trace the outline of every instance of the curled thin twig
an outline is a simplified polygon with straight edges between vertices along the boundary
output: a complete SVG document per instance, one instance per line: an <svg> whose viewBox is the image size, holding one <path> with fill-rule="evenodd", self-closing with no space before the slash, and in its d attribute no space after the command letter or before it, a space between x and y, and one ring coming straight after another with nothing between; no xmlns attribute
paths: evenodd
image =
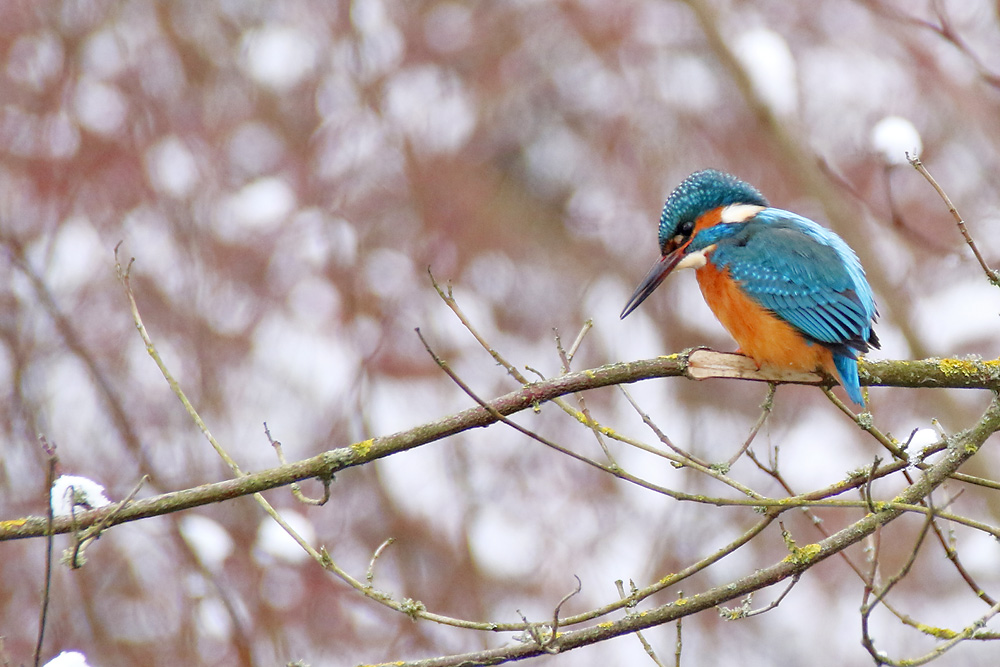
<svg viewBox="0 0 1000 667"><path fill-rule="evenodd" d="M578 575L573 574L576 581L576 587L562 598L555 608L553 614L552 633L552 637L557 636L559 627L559 615L562 607L567 601L581 592L582 588L582 582Z"/></svg>
<svg viewBox="0 0 1000 667"><path fill-rule="evenodd" d="M559 653L559 648L553 645L559 634L559 613L564 603L582 591L582 582L578 576L574 575L576 586L574 590L564 596L556 606L553 613L553 620L551 624L539 623L528 621L524 614L518 609L517 612L525 626L521 640L525 641L529 638L545 653L554 654Z"/></svg>
<svg viewBox="0 0 1000 667"><path fill-rule="evenodd" d="M366 572L365 579L369 587L372 587L375 578L374 571L375 566L378 559L387 548L395 542L395 538L391 537L385 540L375 551L370 561Z"/></svg>
<svg viewBox="0 0 1000 667"><path fill-rule="evenodd" d="M868 511L873 513L877 511L872 495L871 488L880 464L882 460L881 457L876 456L869 470L864 489L864 497L868 507Z"/></svg>

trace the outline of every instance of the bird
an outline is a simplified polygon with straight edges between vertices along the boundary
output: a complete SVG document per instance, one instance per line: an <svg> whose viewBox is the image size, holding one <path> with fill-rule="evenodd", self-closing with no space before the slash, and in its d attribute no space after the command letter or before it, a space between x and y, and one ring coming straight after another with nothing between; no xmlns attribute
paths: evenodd
<svg viewBox="0 0 1000 667"><path fill-rule="evenodd" d="M881 346L873 328L878 316L873 293L856 253L837 234L804 216L771 206L757 188L728 173L708 168L691 174L674 189L665 202L659 222L658 237L661 256L640 283L620 315L622 320L638 307L673 270L693 268L706 303L739 345L738 352L752 359L758 367L808 372L821 371L838 380L852 401L863 408L865 404L860 387L857 362L859 355Z"/></svg>

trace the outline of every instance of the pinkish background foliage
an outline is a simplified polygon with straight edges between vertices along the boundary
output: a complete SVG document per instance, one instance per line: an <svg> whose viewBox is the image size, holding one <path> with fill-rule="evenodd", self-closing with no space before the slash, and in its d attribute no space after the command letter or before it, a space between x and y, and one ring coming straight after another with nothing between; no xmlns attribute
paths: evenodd
<svg viewBox="0 0 1000 667"><path fill-rule="evenodd" d="M142 496L228 477L145 353L113 271L113 247L135 260L133 286L151 336L212 430L246 470L276 466L263 421L294 459L438 418L472 403L429 359L412 330L417 326L482 397L516 387L463 329L431 288L425 269L448 282L476 325L508 359L552 376L560 371L551 329L570 342L586 318L595 322L573 368L646 357L703 344L730 351L734 346L706 309L690 275L677 275L623 324L617 314L656 254L656 221L665 195L687 173L708 166L727 169L757 185L773 202L831 225L860 252L880 304L881 358L999 354L997 290L986 283L939 198L902 157L919 140L924 161L958 205L989 261L1000 264L1000 17L991 2L710 2L712 21L755 87L745 91L687 2L661 0L526 2L255 0L5 0L0 15L0 519L45 512L45 459L37 435L57 444L62 471L97 479L118 500L146 473L153 475ZM284 488L266 494L360 578L379 543L395 538L376 568L378 586L445 614L480 620L547 619L579 574L584 588L563 610L576 613L616 599L615 578L647 584L721 547L754 522L753 512L679 504L609 478L498 425L339 474L326 507L298 506ZM88 550L89 564L79 572L57 567L44 657L79 649L96 665L282 664L340 665L469 651L511 640L419 623L367 601L282 544L255 503L242 499L190 512L116 527ZM809 572L775 611L733 624L706 613L684 621L684 664L862 664L858 614L863 585L835 557ZM835 481L883 453L812 388L781 387L774 414L753 446L762 457L779 445L781 470L799 492ZM635 385L633 393L675 442L710 460L728 459L755 420L765 387L738 382L663 380ZM44 541L0 544L0 637L13 665L30 661L36 635ZM935 416L951 431L969 426L989 399L981 392L873 389L875 422L902 439ZM984 610L930 545L900 592L899 604L921 622L957 629ZM775 526L749 547L683 586L689 594L781 558L785 548ZM1000 547L980 534L956 529L959 553L983 586L997 591ZM618 463L686 492L717 491L706 479L619 447ZM648 661L635 638L626 637L539 664L621 665ZM590 435L549 408L517 420L593 457L600 453ZM616 391L587 396L596 418L627 433L653 441ZM906 656L933 644L889 618L879 618L883 648ZM905 560L920 519L893 523L882 538L887 568ZM1000 521L999 497L969 489L952 508ZM941 664L994 665L996 646L961 646ZM781 492L744 458L732 473L770 494ZM673 625L646 633L663 660L673 659ZM988 476L999 464L994 441L966 472ZM783 521L801 543L818 538L805 518L787 513ZM832 529L858 514L820 512Z"/></svg>

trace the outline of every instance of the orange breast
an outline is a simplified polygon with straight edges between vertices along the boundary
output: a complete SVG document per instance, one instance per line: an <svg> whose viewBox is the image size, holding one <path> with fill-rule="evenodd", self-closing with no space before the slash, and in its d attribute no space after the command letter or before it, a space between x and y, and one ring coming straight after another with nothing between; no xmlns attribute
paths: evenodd
<svg viewBox="0 0 1000 667"><path fill-rule="evenodd" d="M760 368L766 366L798 371L811 371L823 369L832 376L837 377L831 351L823 345L810 343L793 327L763 308L743 293L729 275L727 270L720 271L710 262L695 272L705 300L717 318L730 333L739 345L741 352L755 361Z"/></svg>

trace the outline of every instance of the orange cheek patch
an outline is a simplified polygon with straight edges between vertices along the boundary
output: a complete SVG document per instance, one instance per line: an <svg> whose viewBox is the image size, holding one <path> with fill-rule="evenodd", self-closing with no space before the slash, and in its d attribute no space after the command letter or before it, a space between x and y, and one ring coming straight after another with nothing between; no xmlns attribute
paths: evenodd
<svg viewBox="0 0 1000 667"><path fill-rule="evenodd" d="M719 208L712 209L704 213L695 220L695 227L692 236L705 229L715 226L721 222L722 208L718 207Z"/></svg>

